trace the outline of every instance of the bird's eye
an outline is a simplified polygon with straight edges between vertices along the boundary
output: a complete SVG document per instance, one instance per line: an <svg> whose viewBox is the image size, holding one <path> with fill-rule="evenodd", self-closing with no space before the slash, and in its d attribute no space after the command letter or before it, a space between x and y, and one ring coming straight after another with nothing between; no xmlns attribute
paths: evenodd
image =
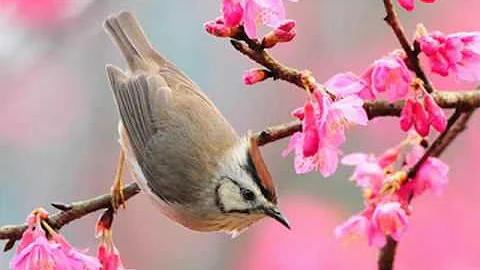
<svg viewBox="0 0 480 270"><path fill-rule="evenodd" d="M255 195L251 190L245 189L242 188L241 190L241 194L244 200L248 201L252 201L255 200Z"/></svg>

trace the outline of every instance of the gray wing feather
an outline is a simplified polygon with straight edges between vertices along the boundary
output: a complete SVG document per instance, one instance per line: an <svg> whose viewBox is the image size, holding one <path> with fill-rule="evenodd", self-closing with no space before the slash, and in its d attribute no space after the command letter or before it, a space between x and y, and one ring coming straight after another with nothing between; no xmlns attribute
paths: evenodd
<svg viewBox="0 0 480 270"><path fill-rule="evenodd" d="M119 112L122 123L127 132L132 147L139 163L143 163L143 154L149 141L155 134L157 130L154 111L151 101L157 101L154 106L166 107L171 93L170 89L159 75L148 75L142 74L132 77L126 76L122 71L115 67L111 66L107 66L107 73Z"/></svg>

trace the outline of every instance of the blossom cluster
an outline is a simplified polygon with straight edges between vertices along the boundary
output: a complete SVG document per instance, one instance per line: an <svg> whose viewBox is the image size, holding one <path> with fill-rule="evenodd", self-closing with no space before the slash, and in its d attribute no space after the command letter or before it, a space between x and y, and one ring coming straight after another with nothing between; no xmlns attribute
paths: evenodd
<svg viewBox="0 0 480 270"><path fill-rule="evenodd" d="M419 144L430 134L432 128L441 133L447 129L446 113L437 102L433 93L424 86L426 82L417 77L418 70L412 67L412 61L404 50L396 50L374 61L359 75L349 72L337 74L323 84L317 83L309 72L302 73L302 82L308 94L303 106L293 110L292 116L302 122L302 129L291 136L289 146L282 152L283 157L294 151L294 168L298 175L318 170L324 178L335 174L340 159L344 165L356 166L352 179L364 191L365 209L337 228L336 235L341 238L350 235L361 235L366 237L371 245L379 247L385 244L386 234L398 240L408 226L408 217L412 211L410 204L412 196L430 192L440 194L447 183L448 166L438 159L431 157L423 159L421 164L416 164L421 158L425 151ZM274 29L262 38L260 50L271 48L278 43L291 41L295 35L295 21L286 19L283 0L223 0L222 11L223 16L205 24L206 31L214 36L245 40L239 33L242 28L250 40L257 42L257 22ZM437 31L429 33L423 25L419 25L416 30L412 53L424 55L430 63L431 71L442 76L455 75L458 79L468 81L480 81L480 32L461 32L447 35ZM364 126L368 124L368 116L363 106L366 100L374 100L385 97L391 104L402 99L404 103L399 120L400 129L409 133L406 140L377 157L371 154L355 153L342 157L341 145L345 142L347 129L355 125ZM269 70L254 68L243 73L243 80L248 86L276 76ZM398 4L407 11L414 11L416 0L397 0ZM436 0L420 0L425 3L434 3Z"/></svg>
<svg viewBox="0 0 480 270"><path fill-rule="evenodd" d="M122 264L120 256L111 239L111 229L106 227L100 221L96 228L102 227L98 232L102 239L99 245L97 257L88 256L85 251L80 251L75 248L60 234L53 229L48 222L48 213L42 209L36 209L28 216L27 221L28 228L23 234L14 257L10 262L10 268L17 270L45 269L60 270L70 269L71 270L121 270L125 269Z"/></svg>
<svg viewBox="0 0 480 270"><path fill-rule="evenodd" d="M428 191L440 196L448 182L448 166L437 158L429 157L418 170L413 178L409 179L408 174L425 152L421 144L422 138L415 134L411 134L401 144L391 148L377 158L374 154L355 153L344 156L342 160L343 164L356 167L351 178L357 186L363 189L365 209L352 217L336 229L336 236L340 238L346 238L354 236L360 236L367 239L370 245L381 247L386 243L385 234L398 241L408 226L408 217L412 211L410 201L413 195L421 195Z"/></svg>

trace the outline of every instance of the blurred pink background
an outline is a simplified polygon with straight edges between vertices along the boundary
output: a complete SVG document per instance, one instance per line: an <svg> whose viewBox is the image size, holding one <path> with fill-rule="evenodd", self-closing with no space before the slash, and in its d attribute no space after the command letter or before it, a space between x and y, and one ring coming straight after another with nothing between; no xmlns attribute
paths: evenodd
<svg viewBox="0 0 480 270"><path fill-rule="evenodd" d="M287 83L270 81L250 87L244 86L241 80L243 70L256 66L231 48L227 40L216 39L203 32L202 23L219 15L220 1L190 0L164 1L144 0L0 0L0 183L0 224L20 223L33 208L55 201L69 202L108 192L113 178L119 147L117 143L117 116L103 67L108 63L126 67L119 54L102 30L102 21L110 14L124 9L135 12L155 46L194 79L214 101L238 131L259 130L266 126L289 121L289 111L303 103L304 93ZM120 211L114 225L115 241L122 253L126 266L137 269L258 269L271 270L294 269L375 269L377 251L362 241L340 242L334 239L334 228L363 207L361 193L347 180L352 170L342 167L331 179L323 179L317 172L302 176L294 175L291 157L284 159L279 154L286 145L285 139L262 148L280 194L280 204L292 224L292 231L287 231L273 221L264 220L234 240L220 234L205 234L188 231L160 215L145 195L140 195L131 200L126 211ZM476 118L443 157L451 167L450 184L442 197L427 195L415 200L409 229L399 247L396 270L427 269L480 269L480 244L478 207L480 203L480 183L474 171L479 161L480 144L475 141L480 132ZM384 12L381 1L313 0L286 4L289 17L296 20L298 35L294 42L274 48L271 53L290 66L311 69L319 81L324 81L337 72L348 71L359 73L374 60L399 46L383 20ZM416 23L423 22L429 30L454 31L480 31L478 13L480 2L475 0L450 1L421 5L411 14L400 11L407 33L412 36ZM359 151L378 152L400 140L403 135L395 119L384 118L373 121L369 127L351 130L345 152ZM61 231L78 247L95 251L94 223L98 215L93 214L66 227ZM444 79L432 74L431 79L439 89L472 89L473 85L461 84L450 78ZM0 269L6 269L12 253L0 255Z"/></svg>

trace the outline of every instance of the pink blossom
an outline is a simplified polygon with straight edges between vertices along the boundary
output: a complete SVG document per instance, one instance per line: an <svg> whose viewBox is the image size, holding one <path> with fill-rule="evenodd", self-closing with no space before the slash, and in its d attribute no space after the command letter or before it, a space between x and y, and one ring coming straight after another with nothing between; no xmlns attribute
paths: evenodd
<svg viewBox="0 0 480 270"><path fill-rule="evenodd" d="M262 23L268 27L275 28L279 27L286 19L285 8L282 0L244 0L244 16L243 21L246 33L250 38L255 39L257 38L257 18L259 18ZM296 2L298 0L288 0L292 2Z"/></svg>
<svg viewBox="0 0 480 270"><path fill-rule="evenodd" d="M341 161L344 165L356 166L353 174L351 177L352 180L355 180L356 184L360 187L369 189L375 194L379 193L383 186L384 185L385 175L383 168L379 164L375 156L361 153L353 153L343 157Z"/></svg>
<svg viewBox="0 0 480 270"><path fill-rule="evenodd" d="M20 243L17 248L15 257L10 261L10 268L18 270L22 269L60 269L83 270L99 270L101 265L97 259L89 256L77 250L68 243L65 238L50 228L48 224L44 222L48 215L43 209L34 210L27 220L28 227L23 235ZM48 241L46 234L41 225L42 221L44 226L48 229L52 239Z"/></svg>
<svg viewBox="0 0 480 270"><path fill-rule="evenodd" d="M364 211L360 213L355 215L350 218L344 223L335 229L335 235L337 239L360 238L367 239L369 245L376 247L381 247L385 245L386 241L385 236L382 231L379 230L374 227L368 211Z"/></svg>
<svg viewBox="0 0 480 270"><path fill-rule="evenodd" d="M298 132L292 136L289 145L282 155L285 156L294 149L295 151L295 171L300 174L309 172L313 170L319 170L324 177L328 177L334 173L338 165L339 146L345 141L345 127L351 124L366 125L368 121L368 117L363 107L363 102L359 97L352 95L333 101L320 87L313 92L314 102L308 101L303 108L296 109L293 114L303 121L302 132Z"/></svg>
<svg viewBox="0 0 480 270"><path fill-rule="evenodd" d="M410 71L404 62L405 54L396 50L387 56L375 61L372 65L365 70L361 77L370 86L362 90L359 94L363 99L373 99L377 98L378 94L385 92L389 101L392 102L405 97L408 93L413 77Z"/></svg>
<svg viewBox="0 0 480 270"><path fill-rule="evenodd" d="M291 136L290 142L287 148L283 151L282 156L286 156L293 150L295 150L294 167L297 174L304 174L310 172L314 170L318 170L325 177L329 177L335 172L338 165L338 157L339 151L335 145L330 144L326 141L321 141L318 148L316 153L312 156L306 157L303 153L303 145L305 140L305 136L303 132L298 132Z"/></svg>
<svg viewBox="0 0 480 270"><path fill-rule="evenodd" d="M373 212L372 219L373 227L381 231L386 235L389 235L396 240L399 241L401 236L408 226L408 217L405 211L401 206L400 202L389 202L378 205Z"/></svg>
<svg viewBox="0 0 480 270"><path fill-rule="evenodd" d="M398 0L398 2L402 7L408 11L413 11L413 10L415 7L415 0ZM437 0L421 0L422 2L429 3L433 3Z"/></svg>
<svg viewBox="0 0 480 270"><path fill-rule="evenodd" d="M254 68L246 71L243 74L243 82L247 85L252 85L265 80L269 77L268 71L261 69Z"/></svg>
<svg viewBox="0 0 480 270"><path fill-rule="evenodd" d="M417 32L419 45L421 49L429 59L432 72L434 72L442 76L447 76L451 72L457 75L459 79L467 81L480 81L480 32L463 32L447 35L440 32L427 33L423 26L419 25Z"/></svg>
<svg viewBox="0 0 480 270"><path fill-rule="evenodd" d="M15 255L15 256L10 262L10 268L17 270L42 269L55 269L57 260L59 259L54 256L58 253L54 251L59 250L59 245L49 243L46 237L44 232L40 229L33 232L33 237L32 242Z"/></svg>

